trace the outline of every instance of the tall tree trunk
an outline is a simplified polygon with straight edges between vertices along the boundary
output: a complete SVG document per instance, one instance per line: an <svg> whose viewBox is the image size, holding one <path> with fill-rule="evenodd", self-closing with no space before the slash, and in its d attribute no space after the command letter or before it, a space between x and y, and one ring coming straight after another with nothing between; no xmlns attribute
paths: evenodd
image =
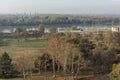
<svg viewBox="0 0 120 80"><path fill-rule="evenodd" d="M66 57L64 64L64 80L66 80L66 72L67 66L66 68L67 63L67 59Z"/></svg>
<svg viewBox="0 0 120 80"><path fill-rule="evenodd" d="M41 70L40 59L39 62L39 76L41 74Z"/></svg>
<svg viewBox="0 0 120 80"><path fill-rule="evenodd" d="M66 65L64 65L64 80L66 80Z"/></svg>
<svg viewBox="0 0 120 80"><path fill-rule="evenodd" d="M74 59L73 61L74 57L74 54L72 54L71 57L71 66L72 70L71 68L72 79L70 80L74 80L74 63L73 65L74 61L73 63Z"/></svg>
<svg viewBox="0 0 120 80"><path fill-rule="evenodd" d="M60 72L60 64L58 64L57 67L58 67L57 71Z"/></svg>
<svg viewBox="0 0 120 80"><path fill-rule="evenodd" d="M23 72L23 78L26 79L26 73L24 69Z"/></svg>
<svg viewBox="0 0 120 80"><path fill-rule="evenodd" d="M80 60L81 56L79 52L79 57L78 64L77 71L75 75L76 80L78 75L79 74L80 68L80 64L81 58Z"/></svg>
<svg viewBox="0 0 120 80"><path fill-rule="evenodd" d="M30 73L29 71L31 77L33 75L32 72L32 68L30 68Z"/></svg>
<svg viewBox="0 0 120 80"><path fill-rule="evenodd" d="M45 60L45 80L47 80L47 60Z"/></svg>
<svg viewBox="0 0 120 80"><path fill-rule="evenodd" d="M54 61L52 61L53 65L52 63L53 67L53 79L56 80L56 76L55 69L55 60L54 55L52 60Z"/></svg>

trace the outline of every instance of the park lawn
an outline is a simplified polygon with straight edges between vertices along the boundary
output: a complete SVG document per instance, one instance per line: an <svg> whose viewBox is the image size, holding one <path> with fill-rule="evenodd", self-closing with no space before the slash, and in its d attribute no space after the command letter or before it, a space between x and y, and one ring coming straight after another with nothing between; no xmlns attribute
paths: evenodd
<svg viewBox="0 0 120 80"><path fill-rule="evenodd" d="M19 39L19 42L17 39L11 38L5 38L7 39L2 39L1 38L0 43L1 48L2 46L13 47L38 47L36 48L40 47L44 47L47 46L47 40L42 39L38 38L39 39L33 38L28 38L27 40L23 39Z"/></svg>
<svg viewBox="0 0 120 80"><path fill-rule="evenodd" d="M40 56L42 54L43 54L44 49L34 48L28 48L22 47L24 48L18 47L0 47L0 56L5 52L7 52L9 55L13 60L14 62L14 59L20 56L27 55L35 57Z"/></svg>
<svg viewBox="0 0 120 80"><path fill-rule="evenodd" d="M14 61L14 58L18 57L16 56L21 56L25 54L32 56L35 56L33 57L38 56L39 56L44 52L42 52L45 48L46 45L47 47L47 40L32 38L28 38L28 40L22 39L21 38L19 42L18 43L17 39L9 38L5 38L7 39L1 39L0 42L0 56L5 52L9 53L10 57L12 57Z"/></svg>

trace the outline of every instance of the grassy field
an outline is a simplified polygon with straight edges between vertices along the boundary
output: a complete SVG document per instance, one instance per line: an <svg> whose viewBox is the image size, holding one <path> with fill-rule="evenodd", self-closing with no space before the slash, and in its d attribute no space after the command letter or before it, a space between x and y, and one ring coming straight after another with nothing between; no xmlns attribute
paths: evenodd
<svg viewBox="0 0 120 80"><path fill-rule="evenodd" d="M92 75L87 75L89 76L78 76L77 80L110 80L107 75L100 75L96 76ZM53 80L53 77L51 76L47 76L47 79L46 78L45 76L30 76L25 79L21 78L17 78L5 79L0 79L0 80ZM64 80L64 77L60 76L58 76L57 75L56 80ZM66 76L66 80L72 80L72 76Z"/></svg>
<svg viewBox="0 0 120 80"><path fill-rule="evenodd" d="M42 52L41 52L45 47L46 45L47 47L47 40L45 40L38 38L39 39L33 38L28 38L27 40L23 39L21 39L18 41L17 39L9 38L4 38L6 39L1 39L0 42L0 55L4 53L5 52L9 53L9 54L13 59L17 56L23 55L24 54L36 56L40 55Z"/></svg>
<svg viewBox="0 0 120 80"><path fill-rule="evenodd" d="M23 39L19 39L19 41L16 39L11 38L7 38L5 39L1 39L0 42L0 47L6 46L9 47L34 47L32 48L36 47L34 48L39 47L45 47L47 44L47 40L45 40L38 38L39 39L33 38L28 38L27 40Z"/></svg>
<svg viewBox="0 0 120 80"><path fill-rule="evenodd" d="M43 54L44 49L37 49L33 48L35 49L29 48L23 48L15 47L17 48L13 47L15 48L11 47L8 47L10 48L3 47L5 48L0 48L0 56L5 52L7 52L12 59L13 61L17 59L17 57L22 56L29 55L29 57L31 57L36 58L36 57L41 55L42 54Z"/></svg>

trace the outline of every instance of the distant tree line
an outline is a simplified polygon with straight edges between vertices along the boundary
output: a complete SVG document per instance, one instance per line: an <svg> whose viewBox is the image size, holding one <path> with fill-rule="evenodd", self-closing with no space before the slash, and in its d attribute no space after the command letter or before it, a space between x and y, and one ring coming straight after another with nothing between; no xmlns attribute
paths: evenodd
<svg viewBox="0 0 120 80"><path fill-rule="evenodd" d="M85 26L98 25L100 24L105 25L109 25L113 24L113 23L117 25L118 23L119 25L120 19L119 15L118 17L110 16L81 16L77 15L79 16L69 15L0 15L0 25L3 26L26 26L37 25L41 24L46 25L52 25L56 26L54 25L60 26L62 25L64 27L70 25L80 25Z"/></svg>

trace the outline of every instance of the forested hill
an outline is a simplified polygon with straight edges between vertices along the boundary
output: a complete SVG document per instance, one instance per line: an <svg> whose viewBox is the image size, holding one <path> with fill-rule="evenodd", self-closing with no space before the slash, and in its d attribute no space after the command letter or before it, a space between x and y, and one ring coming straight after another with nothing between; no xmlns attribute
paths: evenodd
<svg viewBox="0 0 120 80"><path fill-rule="evenodd" d="M100 24L105 25L109 25L114 24L118 25L120 21L120 16L115 17L111 16L85 16L75 15L77 16L73 15L28 15L24 14L26 15L0 15L0 26L29 26L42 24L45 25L55 25L53 26L60 25L79 25L86 26L97 25L95 24L99 25Z"/></svg>

